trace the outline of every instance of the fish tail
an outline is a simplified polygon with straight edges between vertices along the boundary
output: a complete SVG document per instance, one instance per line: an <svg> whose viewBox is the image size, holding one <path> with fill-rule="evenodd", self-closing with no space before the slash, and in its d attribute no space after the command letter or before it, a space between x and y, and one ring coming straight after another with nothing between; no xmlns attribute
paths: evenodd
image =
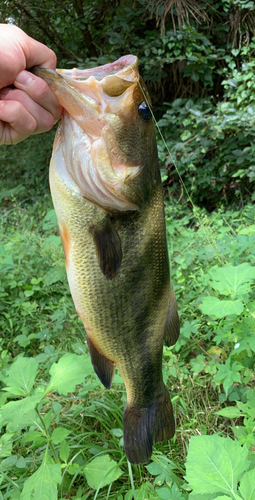
<svg viewBox="0 0 255 500"><path fill-rule="evenodd" d="M123 415L124 441L125 453L130 463L135 464L140 464L147 463L151 456L153 444L173 437L175 432L175 424L172 406L169 394L165 385L162 394L158 400L147 408L139 408L129 405L126 406Z"/></svg>

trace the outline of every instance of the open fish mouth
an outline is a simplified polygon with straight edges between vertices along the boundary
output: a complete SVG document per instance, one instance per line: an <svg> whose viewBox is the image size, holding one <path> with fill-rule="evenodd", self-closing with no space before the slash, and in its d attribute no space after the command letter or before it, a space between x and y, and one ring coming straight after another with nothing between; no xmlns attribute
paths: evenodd
<svg viewBox="0 0 255 500"><path fill-rule="evenodd" d="M82 80L88 79L91 76L93 76L99 81L108 76L113 76L117 74L119 78L126 80L133 81L138 78L138 60L136 56L130 55L126 55L111 63L108 63L102 66L86 69L80 69L74 68L69 70L67 69L57 69L57 72L62 75L73 79ZM132 72L128 71L131 67Z"/></svg>
<svg viewBox="0 0 255 500"><path fill-rule="evenodd" d="M37 67L31 69L35 74L43 79L49 84L59 101L66 110L71 104L70 96L65 102L64 97L67 97L67 92L74 96L73 90L81 92L83 96L83 102L95 109L99 111L101 106L101 113L104 113L108 103L102 103L102 98L113 97L117 97L121 95L131 86L139 80L138 65L138 60L136 56L130 55L122 57L115 62L94 68L86 69L57 69L56 71L49 69Z"/></svg>
<svg viewBox="0 0 255 500"><path fill-rule="evenodd" d="M122 57L116 61L96 68L80 70L75 68L71 70L62 69L55 71L37 67L32 71L47 82L64 110L63 117L55 143L53 151L61 149L57 154L59 163L64 163L66 168L73 179L82 195L93 202L110 210L139 210L146 200L141 198L136 182L144 167L143 163L144 157L140 154L141 146L144 141L143 136L148 137L147 129L151 126L142 120L138 112L139 105L145 100L144 93L148 91L138 73L138 60L136 56L128 55ZM69 141L62 141L61 136L69 137ZM147 188L147 198L151 192Z"/></svg>

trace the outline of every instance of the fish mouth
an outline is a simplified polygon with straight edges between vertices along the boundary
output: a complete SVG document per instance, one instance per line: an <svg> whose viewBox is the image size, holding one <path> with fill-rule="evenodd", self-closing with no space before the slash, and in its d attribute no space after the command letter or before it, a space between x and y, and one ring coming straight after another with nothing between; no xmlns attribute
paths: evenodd
<svg viewBox="0 0 255 500"><path fill-rule="evenodd" d="M56 71L41 67L33 67L30 71L44 80L45 80L53 91L60 104L72 115L72 106L70 106L70 95L79 102L81 107L90 107L99 113L105 111L105 106L101 106L102 102L102 92L109 97L117 97L121 95L131 86L139 80L138 63L138 57L131 55L127 55L120 58L116 61L105 65L87 69L56 69Z"/></svg>
<svg viewBox="0 0 255 500"><path fill-rule="evenodd" d="M58 69L56 70L60 75L74 79L81 80L85 80L92 76L93 76L99 81L108 76L113 76L117 74L120 78L131 81L135 81L138 76L138 58L133 55L126 55L111 63L108 63L102 66L86 69L80 69L74 68L70 70L62 69ZM130 73L130 69L132 70Z"/></svg>
<svg viewBox="0 0 255 500"><path fill-rule="evenodd" d="M47 82L64 110L63 117L60 127L59 141L55 141L53 152L61 146L65 163L70 174L78 186L83 196L98 204L110 209L123 210L139 210L139 205L135 191L130 183L139 173L141 169L139 162L126 153L117 137L116 132L125 128L127 123L132 123L134 103L133 95L139 81L138 60L136 56L126 55L112 63L90 69L54 70L37 67L33 68L32 72Z"/></svg>
<svg viewBox="0 0 255 500"><path fill-rule="evenodd" d="M60 104L88 135L93 138L98 137L100 133L107 123L107 115L118 115L121 109L126 108L132 99L132 90L139 80L138 63L138 57L131 55L120 57L117 61L99 67L86 69L58 69L55 71L50 69L39 67L35 67L31 69L34 74L45 80L52 90ZM130 89L129 93L125 92Z"/></svg>

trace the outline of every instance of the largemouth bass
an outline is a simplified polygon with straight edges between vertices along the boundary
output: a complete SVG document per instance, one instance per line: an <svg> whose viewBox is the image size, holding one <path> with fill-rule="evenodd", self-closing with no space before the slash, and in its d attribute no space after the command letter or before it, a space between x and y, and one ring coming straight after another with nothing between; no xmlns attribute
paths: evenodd
<svg viewBox="0 0 255 500"><path fill-rule="evenodd" d="M175 425L170 397L162 378L162 357L164 340L167 346L175 344L179 334L179 321L175 297L170 281L163 201L154 125L149 105L150 100L146 87L138 72L138 59L130 55L104 66L86 70L49 70L35 67L34 72L47 82L64 109L64 113L56 135L50 167L50 186L65 255L68 280L75 307L85 327L92 364L97 375L106 388L110 389L114 374L114 365L118 368L126 387L127 402L123 415L125 453L132 464L146 463L151 456L153 443L174 437Z"/></svg>

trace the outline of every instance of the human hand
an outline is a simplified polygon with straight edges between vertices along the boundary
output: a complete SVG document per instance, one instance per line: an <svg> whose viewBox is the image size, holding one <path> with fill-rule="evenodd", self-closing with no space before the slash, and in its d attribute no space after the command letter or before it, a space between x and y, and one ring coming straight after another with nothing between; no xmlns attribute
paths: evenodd
<svg viewBox="0 0 255 500"><path fill-rule="evenodd" d="M41 43L31 38L19 28L13 25L0 24L0 144L15 144L25 139L32 134L37 134L50 130L56 121L61 117L62 109L54 95L48 86L44 81L26 70L36 65L52 69L56 69L56 57L53 51Z"/></svg>

